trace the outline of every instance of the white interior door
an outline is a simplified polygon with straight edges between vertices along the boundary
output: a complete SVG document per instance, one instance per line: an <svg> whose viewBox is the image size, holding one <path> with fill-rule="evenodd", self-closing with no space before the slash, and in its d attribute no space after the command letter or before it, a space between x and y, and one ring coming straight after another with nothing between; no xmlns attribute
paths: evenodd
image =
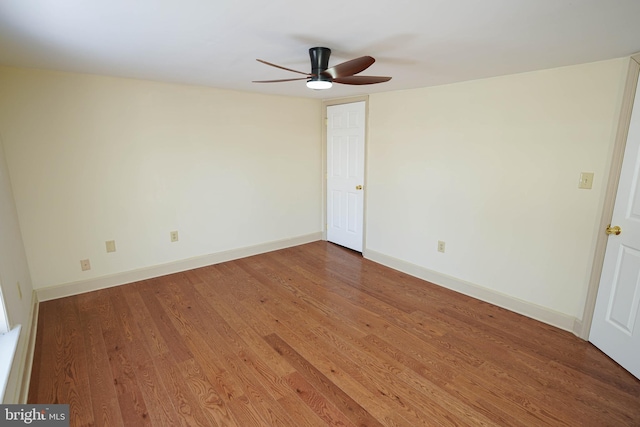
<svg viewBox="0 0 640 427"><path fill-rule="evenodd" d="M363 244L364 199L365 111L365 102L354 103L331 106L327 107L327 240L354 250L362 252Z"/></svg>
<svg viewBox="0 0 640 427"><path fill-rule="evenodd" d="M640 198L640 91L636 91L634 104L612 219L612 225L621 227L620 235L611 234L608 239L603 267L589 339L595 345L635 376L640 378Z"/></svg>

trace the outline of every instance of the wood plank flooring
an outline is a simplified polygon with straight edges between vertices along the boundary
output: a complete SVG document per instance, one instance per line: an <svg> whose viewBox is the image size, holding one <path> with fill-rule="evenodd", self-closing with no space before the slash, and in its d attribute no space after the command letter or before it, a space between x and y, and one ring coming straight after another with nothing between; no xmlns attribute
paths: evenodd
<svg viewBox="0 0 640 427"><path fill-rule="evenodd" d="M70 403L71 426L467 426L640 426L640 382L593 346L566 332L370 262L348 250L322 241L150 280L42 303L40 307L35 355L29 394L29 403Z"/></svg>

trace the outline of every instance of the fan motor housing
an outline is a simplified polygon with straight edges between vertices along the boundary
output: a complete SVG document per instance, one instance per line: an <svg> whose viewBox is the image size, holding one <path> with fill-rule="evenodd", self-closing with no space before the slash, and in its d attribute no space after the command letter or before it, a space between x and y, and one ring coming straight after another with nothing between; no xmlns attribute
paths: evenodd
<svg viewBox="0 0 640 427"><path fill-rule="evenodd" d="M314 47L309 49L309 53L311 62L311 74L314 74L318 77L313 80L324 80L331 81L330 77L322 75L323 72L328 69L329 59L331 52L330 48L322 47Z"/></svg>

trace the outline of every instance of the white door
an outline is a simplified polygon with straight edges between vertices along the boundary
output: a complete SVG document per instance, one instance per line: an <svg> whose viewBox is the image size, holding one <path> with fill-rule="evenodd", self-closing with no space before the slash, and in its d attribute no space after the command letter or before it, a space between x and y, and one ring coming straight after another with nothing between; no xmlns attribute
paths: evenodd
<svg viewBox="0 0 640 427"><path fill-rule="evenodd" d="M327 240L362 253L363 246L364 190L364 176L365 102L329 106L327 110Z"/></svg>
<svg viewBox="0 0 640 427"><path fill-rule="evenodd" d="M595 345L635 376L640 378L640 198L640 90L636 91L634 104L612 219L612 226L618 226L622 229L619 235L613 234L609 235L589 340Z"/></svg>

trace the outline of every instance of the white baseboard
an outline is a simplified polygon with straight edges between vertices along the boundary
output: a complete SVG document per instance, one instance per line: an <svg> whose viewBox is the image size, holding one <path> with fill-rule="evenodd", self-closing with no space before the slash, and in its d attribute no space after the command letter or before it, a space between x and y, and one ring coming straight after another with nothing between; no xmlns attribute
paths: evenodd
<svg viewBox="0 0 640 427"><path fill-rule="evenodd" d="M484 287L413 264L372 250L365 250L364 257L378 263L432 283L498 306L573 333L579 336L582 328L581 321L573 317L535 304L512 297Z"/></svg>
<svg viewBox="0 0 640 427"><path fill-rule="evenodd" d="M259 244L253 246L235 249L187 259L151 267L80 281L49 287L37 289L37 297L41 302L121 285L189 270L277 250L321 240L322 232L318 232L302 236Z"/></svg>
<svg viewBox="0 0 640 427"><path fill-rule="evenodd" d="M584 321L576 318L574 321L572 332L577 336L582 339L588 341L589 331L585 331L584 328Z"/></svg>

